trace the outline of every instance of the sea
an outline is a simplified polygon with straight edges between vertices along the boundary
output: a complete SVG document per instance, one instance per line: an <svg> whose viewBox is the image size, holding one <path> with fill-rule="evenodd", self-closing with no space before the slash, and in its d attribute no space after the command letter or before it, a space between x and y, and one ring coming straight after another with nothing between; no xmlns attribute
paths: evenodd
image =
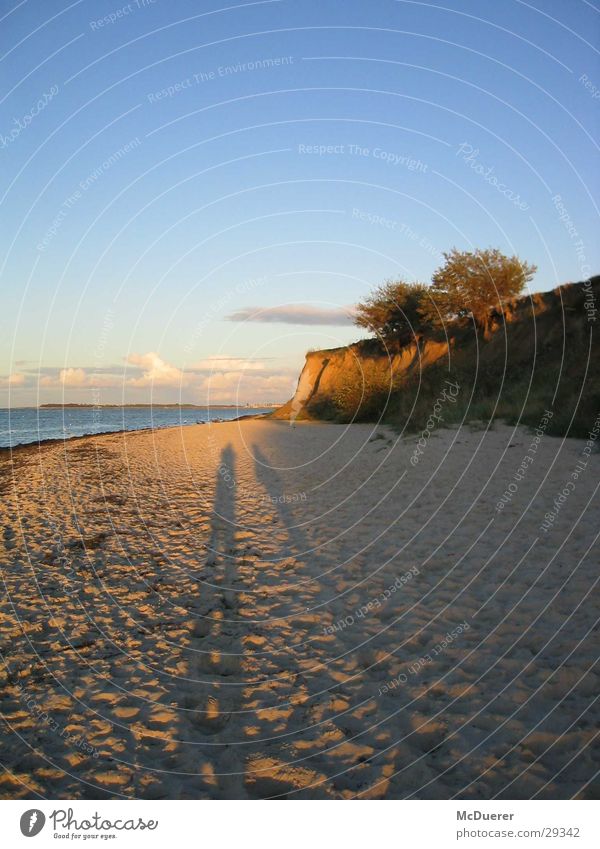
<svg viewBox="0 0 600 849"><path fill-rule="evenodd" d="M245 415L256 415L271 412L273 408L255 407L165 407L155 405L146 407L49 407L0 409L0 447L5 448L52 439L67 439L80 436L121 431L133 431L151 428L155 429L221 421L229 421Z"/></svg>

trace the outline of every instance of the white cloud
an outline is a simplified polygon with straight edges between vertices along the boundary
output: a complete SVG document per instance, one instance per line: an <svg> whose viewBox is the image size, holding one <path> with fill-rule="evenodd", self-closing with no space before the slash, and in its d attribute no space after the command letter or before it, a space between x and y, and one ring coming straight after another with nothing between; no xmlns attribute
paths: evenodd
<svg viewBox="0 0 600 849"><path fill-rule="evenodd" d="M164 386L177 387L185 385L189 382L189 376L185 375L180 369L166 362L156 352L149 352L145 354L131 354L125 359L128 363L141 369L143 373L140 377L127 379L128 386L141 388L151 386Z"/></svg>
<svg viewBox="0 0 600 849"><path fill-rule="evenodd" d="M234 371L230 372L216 373L205 378L201 390L212 403L244 402L259 403L263 401L276 402L284 402L294 392L294 384L289 374L284 373L265 376L246 371Z"/></svg>
<svg viewBox="0 0 600 849"><path fill-rule="evenodd" d="M60 370L57 375L46 375L40 379L40 385L47 387L58 387L60 386L73 388L84 387L88 384L88 376L83 368L68 368Z"/></svg>
<svg viewBox="0 0 600 849"><path fill-rule="evenodd" d="M237 371L252 370L261 371L265 368L264 361L248 359L219 356L211 356L194 364L191 368L196 371L208 371L212 372L223 371Z"/></svg>
<svg viewBox="0 0 600 849"><path fill-rule="evenodd" d="M211 356L194 364L195 380L194 389L203 402L207 400L213 403L248 402L252 403L285 401L293 392L294 380L298 379L296 369L279 368L273 369L267 360L240 358L221 356Z"/></svg>
<svg viewBox="0 0 600 849"><path fill-rule="evenodd" d="M116 375L97 374L95 371L89 372L85 369L80 367L71 367L59 370L57 373L44 374L39 381L40 385L45 388L62 388L67 389L90 388L116 388L122 384L122 380Z"/></svg>
<svg viewBox="0 0 600 849"><path fill-rule="evenodd" d="M78 387L87 386L89 382L88 376L84 369L80 368L69 368L61 370L59 377L59 382L63 384L66 387Z"/></svg>
<svg viewBox="0 0 600 849"><path fill-rule="evenodd" d="M102 396L103 403L120 402L123 397L130 403L139 400L147 401L147 390L157 389L155 402L187 401L204 405L208 401L214 403L252 403L285 401L293 392L297 376L296 369L277 367L268 358L260 359L226 356L211 356L201 360L185 371L167 362L155 352L129 354L125 359L128 366L121 373L118 366L112 366L110 371L99 372L93 367L74 366L62 369L49 367L27 374L17 373L0 378L0 388L40 385L51 397L58 391L65 400L90 400L89 393L98 389L107 390Z"/></svg>
<svg viewBox="0 0 600 849"><path fill-rule="evenodd" d="M12 373L6 377L0 377L0 387L11 387L13 388L25 385L26 379L26 375L21 373Z"/></svg>
<svg viewBox="0 0 600 849"><path fill-rule="evenodd" d="M313 306L309 304L288 304L269 308L249 307L241 309L227 316L227 320L241 322L282 323L300 325L351 325L353 321L354 308L351 306L326 308Z"/></svg>

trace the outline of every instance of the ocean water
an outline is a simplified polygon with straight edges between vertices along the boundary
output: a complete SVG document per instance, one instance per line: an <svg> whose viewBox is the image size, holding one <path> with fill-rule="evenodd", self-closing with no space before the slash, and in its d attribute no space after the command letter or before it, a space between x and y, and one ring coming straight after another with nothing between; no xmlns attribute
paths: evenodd
<svg viewBox="0 0 600 849"><path fill-rule="evenodd" d="M271 408L248 407L226 408L210 407L178 408L153 406L149 407L73 408L26 408L0 409L0 447L12 447L22 444L29 444L49 439L66 439L79 436L126 430L133 431L148 428L160 428L176 426L185 426L202 422L231 420L243 415L250 415L270 412Z"/></svg>

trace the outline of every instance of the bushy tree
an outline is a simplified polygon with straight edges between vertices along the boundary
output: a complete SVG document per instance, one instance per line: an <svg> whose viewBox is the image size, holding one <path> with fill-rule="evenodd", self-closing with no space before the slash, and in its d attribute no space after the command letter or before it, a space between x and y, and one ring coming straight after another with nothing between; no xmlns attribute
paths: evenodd
<svg viewBox="0 0 600 849"><path fill-rule="evenodd" d="M473 252L460 252L455 248L444 254L445 262L433 275L431 288L427 291L430 297L422 301L420 309L422 320L438 326L446 321L459 317L472 316L476 323L486 331L489 329L490 313L495 308L501 311L504 301L519 295L526 283L530 281L537 270L536 266L523 262L517 256L508 257L496 249L477 250Z"/></svg>
<svg viewBox="0 0 600 849"><path fill-rule="evenodd" d="M389 280L375 289L364 301L357 304L355 315L355 324L374 333L388 344L398 343L405 344L411 340L414 334L422 331L426 321L421 313L422 301L427 297L429 289L424 284Z"/></svg>

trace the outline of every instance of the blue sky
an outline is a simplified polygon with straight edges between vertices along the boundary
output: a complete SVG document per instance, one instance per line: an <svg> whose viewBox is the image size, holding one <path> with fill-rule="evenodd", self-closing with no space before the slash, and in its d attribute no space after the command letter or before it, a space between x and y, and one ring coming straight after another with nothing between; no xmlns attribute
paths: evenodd
<svg viewBox="0 0 600 849"><path fill-rule="evenodd" d="M343 345L360 337L346 310L375 285L390 277L429 281L445 249L494 246L538 265L532 291L598 274L598 115L600 107L599 12L585 0L527 3L520 0L449 0L445 2L290 0L236 4L161 0L0 3L0 161L1 232L0 406L53 401L278 401L290 397L306 349Z"/></svg>

